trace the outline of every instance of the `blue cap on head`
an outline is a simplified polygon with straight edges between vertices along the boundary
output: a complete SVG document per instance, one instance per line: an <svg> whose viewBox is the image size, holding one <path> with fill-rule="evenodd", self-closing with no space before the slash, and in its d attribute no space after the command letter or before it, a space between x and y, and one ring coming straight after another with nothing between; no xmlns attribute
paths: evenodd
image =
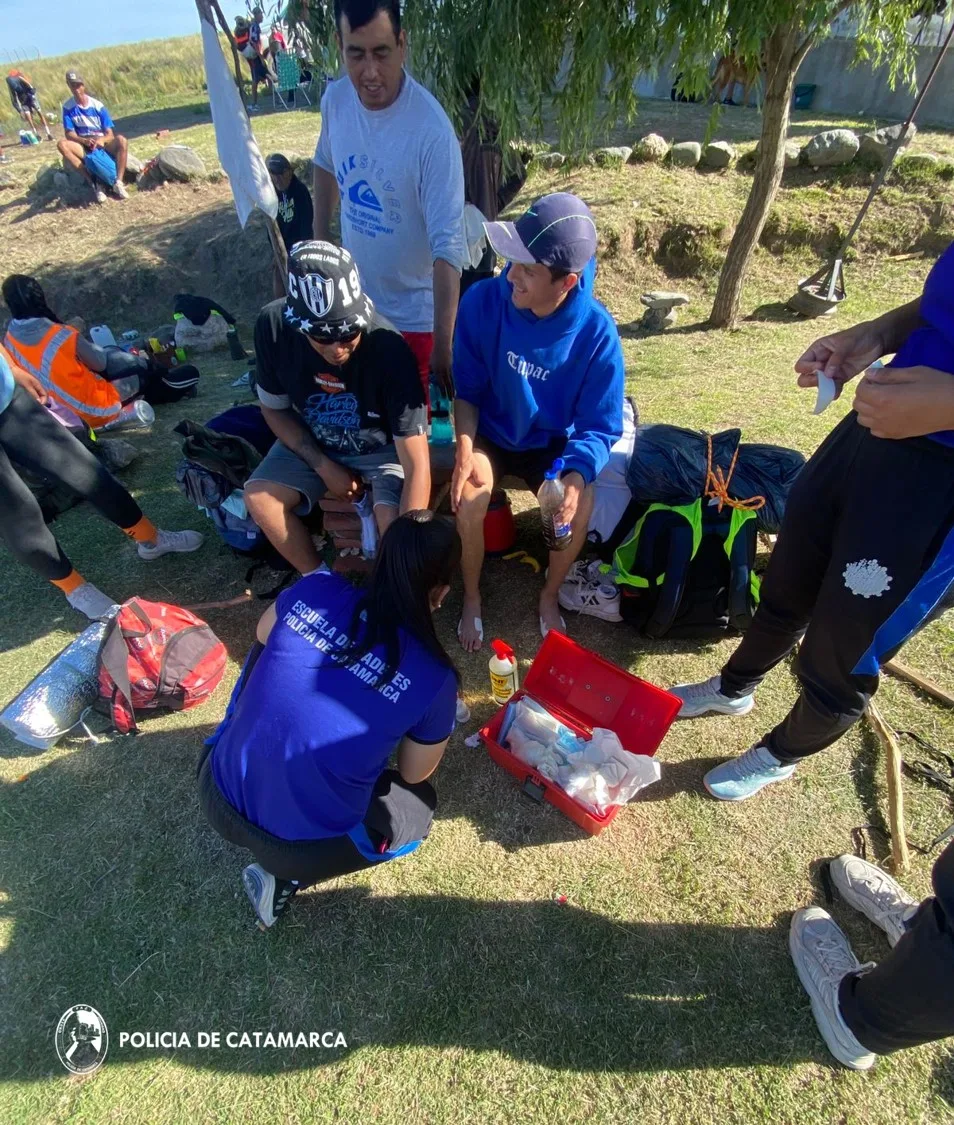
<svg viewBox="0 0 954 1125"><path fill-rule="evenodd" d="M579 274L595 255L597 243L596 228L591 212L583 201L571 193L560 192L546 195L535 201L516 222L493 222L484 224L488 239L494 251L504 259L526 265L541 264Z"/></svg>

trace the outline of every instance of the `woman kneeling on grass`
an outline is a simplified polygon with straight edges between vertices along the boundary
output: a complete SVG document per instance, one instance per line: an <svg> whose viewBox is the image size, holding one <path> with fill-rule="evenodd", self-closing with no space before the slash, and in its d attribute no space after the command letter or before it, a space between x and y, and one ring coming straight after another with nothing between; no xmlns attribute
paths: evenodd
<svg viewBox="0 0 954 1125"><path fill-rule="evenodd" d="M436 805L436 792L426 780L438 766L455 723L458 674L435 632L431 614L441 605L460 560L460 543L454 526L424 510L400 516L384 534L369 587L362 592L329 570L312 573L281 594L258 623L257 643L249 654L222 724L209 741L199 768L199 798L210 824L227 840L251 851L256 861L244 869L243 881L262 928L271 927L299 889L413 852L428 833ZM387 768L389 757L397 750L397 769Z"/></svg>

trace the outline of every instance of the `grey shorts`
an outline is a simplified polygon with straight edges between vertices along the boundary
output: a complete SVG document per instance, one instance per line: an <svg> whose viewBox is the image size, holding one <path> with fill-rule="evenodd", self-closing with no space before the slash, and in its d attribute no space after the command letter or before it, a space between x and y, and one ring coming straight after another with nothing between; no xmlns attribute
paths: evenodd
<svg viewBox="0 0 954 1125"><path fill-rule="evenodd" d="M277 440L262 462L246 482L261 481L283 485L297 490L302 497L302 502L295 511L299 516L307 515L327 490L322 478L299 457ZM335 456L333 460L351 469L371 488L373 504L399 508L404 482L404 474L393 443L368 454L353 456Z"/></svg>

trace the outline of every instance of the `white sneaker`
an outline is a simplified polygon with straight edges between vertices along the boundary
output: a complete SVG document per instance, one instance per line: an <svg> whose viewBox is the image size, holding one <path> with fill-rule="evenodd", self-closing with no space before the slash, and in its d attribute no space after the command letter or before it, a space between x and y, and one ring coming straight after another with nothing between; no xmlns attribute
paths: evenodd
<svg viewBox="0 0 954 1125"><path fill-rule="evenodd" d="M95 201L99 204L106 204L108 200L105 192L98 185L94 185L93 190Z"/></svg>
<svg viewBox="0 0 954 1125"><path fill-rule="evenodd" d="M876 865L854 856L846 854L838 857L829 864L833 884L848 904L866 916L887 934L890 945L894 947L906 931L908 922L918 910L919 903L906 893L894 879Z"/></svg>
<svg viewBox="0 0 954 1125"><path fill-rule="evenodd" d="M710 713L717 713L740 716L749 713L754 706L754 695L748 695L733 699L721 694L721 676L717 675L704 682L676 685L668 689L670 693L683 701L677 717L681 719L698 717Z"/></svg>
<svg viewBox="0 0 954 1125"><path fill-rule="evenodd" d="M564 609L599 618L606 621L615 622L623 621L620 612L620 592L614 584L597 581L584 584L567 582L562 585L558 593L559 604Z"/></svg>
<svg viewBox="0 0 954 1125"><path fill-rule="evenodd" d="M66 596L69 604L75 609L84 614L92 621L105 620L117 607L117 603L92 584L88 582L84 582L71 593Z"/></svg>
<svg viewBox="0 0 954 1125"><path fill-rule="evenodd" d="M854 955L846 936L829 915L817 906L795 911L790 928L789 945L792 958L800 980L809 996L817 1025L831 1053L848 1068L855 1070L868 1070L874 1063L877 1057L862 1045L844 1022L838 1004L839 985L847 974L873 966L860 964Z"/></svg>
<svg viewBox="0 0 954 1125"><path fill-rule="evenodd" d="M190 530L175 532L163 530L159 530L155 544L151 545L140 543L137 548L138 556L145 560L153 560L167 553L189 553L198 549L204 541L204 536L200 533Z"/></svg>
<svg viewBox="0 0 954 1125"><path fill-rule="evenodd" d="M795 771L795 764L784 765L763 745L755 745L736 758L723 763L709 771L704 777L703 782L706 789L712 796L725 801L736 802L748 799L767 785L790 779Z"/></svg>
<svg viewBox="0 0 954 1125"><path fill-rule="evenodd" d="M117 180L113 185L112 189L114 193L119 199L124 200L129 198L128 192L125 186L121 180Z"/></svg>
<svg viewBox="0 0 954 1125"><path fill-rule="evenodd" d="M579 559L573 563L562 585L585 584L605 580L601 568L604 564L597 558L587 563ZM548 567L544 576L548 577Z"/></svg>

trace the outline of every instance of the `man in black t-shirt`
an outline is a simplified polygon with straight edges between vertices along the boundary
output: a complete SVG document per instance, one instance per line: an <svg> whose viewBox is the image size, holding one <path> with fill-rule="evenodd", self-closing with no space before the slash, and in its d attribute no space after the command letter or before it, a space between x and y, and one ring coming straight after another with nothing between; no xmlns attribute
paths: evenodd
<svg viewBox="0 0 954 1125"><path fill-rule="evenodd" d="M313 203L309 188L296 176L288 158L279 152L268 157L266 165L278 197L278 211L277 220L285 246L289 252L297 242L311 239L313 234Z"/></svg>
<svg viewBox="0 0 954 1125"><path fill-rule="evenodd" d="M288 297L265 306L256 321L254 337L257 365L257 393L267 422L279 440L246 483L245 496L248 511L276 549L303 575L317 570L322 563L302 519L325 493L343 500L357 500L367 486L371 490L376 520L381 533L400 512L429 507L430 487L426 404L413 353L400 334L377 321L371 301L363 292L355 263L349 252L326 242L300 242L289 256Z"/></svg>

